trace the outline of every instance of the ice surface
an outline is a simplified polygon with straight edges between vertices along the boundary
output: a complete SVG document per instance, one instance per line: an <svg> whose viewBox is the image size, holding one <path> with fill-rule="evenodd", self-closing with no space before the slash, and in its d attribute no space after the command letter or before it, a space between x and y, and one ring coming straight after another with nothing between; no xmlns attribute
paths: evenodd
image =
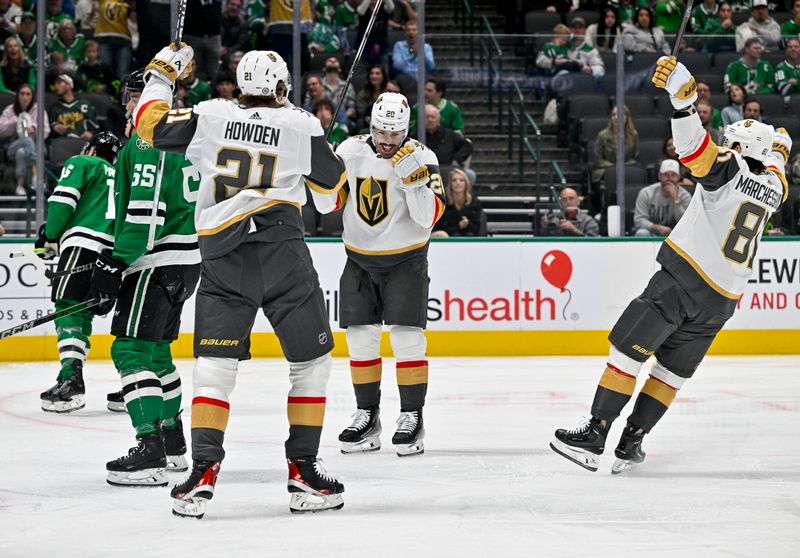
<svg viewBox="0 0 800 558"><path fill-rule="evenodd" d="M800 557L800 357L708 357L643 446L649 457L639 469L611 477L612 451L624 421L615 424L599 471L592 474L556 455L547 447L555 427L573 427L588 408L604 364L604 358L434 358L431 363L424 456L399 459L389 443L399 408L392 360L385 359L382 452L366 455L340 455L336 438L355 408L346 360L337 360L332 374L321 454L329 470L346 484L344 510L309 516L290 515L282 444L287 434L285 399L288 388L288 367L279 359L243 362L232 399L225 458L215 494L202 521L172 517L167 488L116 488L106 484L104 462L122 455L134 441L128 417L105 411L105 395L120 385L111 363L90 361L86 368L87 408L69 415L51 415L40 411L38 393L51 386L56 375L55 363L0 363L0 557L60 557L295 556L336 557L500 556L619 557ZM192 361L178 362L187 395L184 405L188 415Z"/></svg>

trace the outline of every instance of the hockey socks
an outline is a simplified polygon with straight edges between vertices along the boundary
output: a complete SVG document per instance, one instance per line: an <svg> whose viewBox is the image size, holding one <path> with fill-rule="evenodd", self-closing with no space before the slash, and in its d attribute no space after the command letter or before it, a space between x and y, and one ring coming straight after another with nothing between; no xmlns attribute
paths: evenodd
<svg viewBox="0 0 800 558"><path fill-rule="evenodd" d="M657 422L663 417L676 395L678 390L651 375L647 380L641 390L636 400L633 411L628 420L632 424L637 426L645 432L650 432Z"/></svg>
<svg viewBox="0 0 800 558"><path fill-rule="evenodd" d="M636 386L636 376L626 373L609 363L602 375L597 387L591 409L592 416L611 421L617 418L632 396Z"/></svg>
<svg viewBox="0 0 800 558"><path fill-rule="evenodd" d="M114 340L111 349L112 358L121 376L124 401L138 438L148 435L159 434L158 424L162 417L163 403L163 392L161 382L153 369L152 354L155 343L129 337L119 337Z"/></svg>
<svg viewBox="0 0 800 558"><path fill-rule="evenodd" d="M402 361L398 360L396 367L397 382L400 394L401 410L405 412L420 409L424 406L428 383L428 360L416 360Z"/></svg>
<svg viewBox="0 0 800 558"><path fill-rule="evenodd" d="M82 368L88 354L90 347L89 339L92 332L92 324L93 314L88 310L83 310L55 320L55 324L58 342L58 348L61 367L57 378L58 382L66 380L75 374L74 362L79 362ZM55 308L57 312L75 306L79 302L57 298L55 302Z"/></svg>
<svg viewBox="0 0 800 558"><path fill-rule="evenodd" d="M286 457L290 458L302 456L317 456L325 413L326 401L325 392L332 362L330 355L327 354L314 360L296 363L290 363L290 380L291 386L287 402L287 412L289 424L289 437L285 443Z"/></svg>
<svg viewBox="0 0 800 558"><path fill-rule="evenodd" d="M165 422L177 416L181 408L182 394L181 379L172 360L171 350L170 349L171 341L161 341L155 344L152 354L152 361L153 367L161 383L163 395L163 402L162 419Z"/></svg>
<svg viewBox="0 0 800 558"><path fill-rule="evenodd" d="M380 405L381 392L380 388L382 376L382 359L379 357L375 359L365 360L350 359L350 364L352 381L356 398L357 406L360 410Z"/></svg>

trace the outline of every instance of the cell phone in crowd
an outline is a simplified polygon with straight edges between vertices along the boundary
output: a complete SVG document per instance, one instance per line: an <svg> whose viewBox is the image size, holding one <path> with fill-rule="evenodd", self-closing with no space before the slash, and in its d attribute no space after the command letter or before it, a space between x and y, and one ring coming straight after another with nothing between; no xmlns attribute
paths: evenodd
<svg viewBox="0 0 800 558"><path fill-rule="evenodd" d="M568 220L572 221L576 220L578 215L579 209L578 207L569 207L564 209L564 218Z"/></svg>

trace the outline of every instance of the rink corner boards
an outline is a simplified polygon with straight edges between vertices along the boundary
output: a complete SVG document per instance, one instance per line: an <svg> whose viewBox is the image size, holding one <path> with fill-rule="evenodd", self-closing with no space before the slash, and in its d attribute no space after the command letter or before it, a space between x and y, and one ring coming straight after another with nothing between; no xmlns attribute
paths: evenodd
<svg viewBox="0 0 800 558"><path fill-rule="evenodd" d="M500 356L596 356L608 354L608 331L428 331L428 356L437 357ZM800 330L722 330L709 351L713 355L743 355L800 354ZM58 360L56 336L20 336L0 340L0 362ZM282 358L280 345L274 333L254 333L251 338L251 354L253 358ZM113 337L107 334L92 335L91 359L110 359L110 348ZM193 335L185 332L173 345L173 357L178 358L192 358ZM333 357L348 357L344 332L334 332L335 345ZM388 332L383 332L382 351L383 356L392 356L388 340Z"/></svg>

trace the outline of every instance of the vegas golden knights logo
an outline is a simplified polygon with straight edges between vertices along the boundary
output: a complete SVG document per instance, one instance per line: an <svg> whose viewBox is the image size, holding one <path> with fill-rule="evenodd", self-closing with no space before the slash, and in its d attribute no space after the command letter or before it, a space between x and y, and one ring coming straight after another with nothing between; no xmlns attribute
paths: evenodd
<svg viewBox="0 0 800 558"><path fill-rule="evenodd" d="M372 177L357 177L357 212L364 222L371 226L375 226L386 218L388 214L388 201L387 197L388 181L384 180L376 179Z"/></svg>

